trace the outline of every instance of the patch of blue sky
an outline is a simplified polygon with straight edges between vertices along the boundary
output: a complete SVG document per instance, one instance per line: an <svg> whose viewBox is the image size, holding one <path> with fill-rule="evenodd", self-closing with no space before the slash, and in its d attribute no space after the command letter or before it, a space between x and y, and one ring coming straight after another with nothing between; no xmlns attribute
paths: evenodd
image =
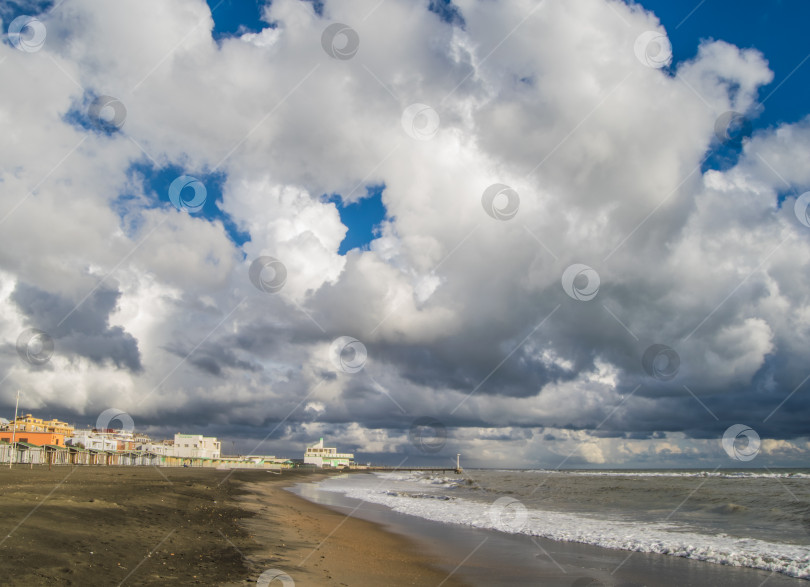
<svg viewBox="0 0 810 587"><path fill-rule="evenodd" d="M206 0L208 5L212 12L212 17L214 21L213 38L217 40L224 38L238 36L247 33L256 33L267 27L275 26L262 20L262 14L265 2L258 0Z"/></svg>
<svg viewBox="0 0 810 587"><path fill-rule="evenodd" d="M138 227L138 218L131 215L132 207L159 208L174 208L180 213L188 213L211 222L221 222L229 239L239 247L250 240L250 234L240 230L236 223L222 208L223 188L226 178L225 173L202 174L188 173L179 165L170 165L163 167L157 167L150 163L142 161L131 165L128 172L133 184L141 184L146 198L145 202L132 193L121 193L111 205L120 218L125 229L130 232ZM194 191L195 186L189 183L179 191L180 201L172 202L169 195L170 187L175 180L184 175L198 180L205 190L199 194ZM198 210L194 198L199 197L201 193L202 197ZM184 204L195 203L193 207L188 207Z"/></svg>
<svg viewBox="0 0 810 587"><path fill-rule="evenodd" d="M86 90L80 102L75 102L67 112L62 116L63 121L81 130L110 136L120 131L126 121L126 109L122 102L113 97L97 95Z"/></svg>
<svg viewBox="0 0 810 587"><path fill-rule="evenodd" d="M15 18L23 15L34 16L42 14L51 9L55 5L55 0L6 0L0 3L0 17L6 27Z"/></svg>
<svg viewBox="0 0 810 587"><path fill-rule="evenodd" d="M340 245L338 253L343 256L352 249L367 249L370 242L378 236L378 227L387 216L387 211L382 200L382 195L386 186L382 185L366 186L366 196L349 204L345 203L340 196L336 194L326 197L327 200L336 204L342 222L348 229L347 233Z"/></svg>
<svg viewBox="0 0 810 587"><path fill-rule="evenodd" d="M429 6L429 10L439 16L442 21L458 26L463 29L465 26L465 22L462 14L459 8L454 4L452 0L430 0Z"/></svg>
<svg viewBox="0 0 810 587"><path fill-rule="evenodd" d="M763 2L759 0L740 0L733 2L719 2L715 0L696 0L687 3L668 0L638 0L637 4L655 13L666 30L672 46L673 66L695 57L702 40L722 40L743 49L754 48L763 54L774 74L773 81L759 89L758 111L742 113L748 117L751 124L751 132L801 120L808 115L806 89L810 83L810 42L806 34L806 24L810 16L810 3L805 0L778 0ZM703 165L703 169L725 169L735 164L740 153L739 144L735 141L718 142Z"/></svg>

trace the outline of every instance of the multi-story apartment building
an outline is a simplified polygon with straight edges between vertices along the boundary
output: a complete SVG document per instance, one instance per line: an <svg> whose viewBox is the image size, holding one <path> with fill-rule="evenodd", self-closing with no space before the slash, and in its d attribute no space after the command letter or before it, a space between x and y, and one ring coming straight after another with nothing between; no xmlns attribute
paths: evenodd
<svg viewBox="0 0 810 587"><path fill-rule="evenodd" d="M211 458L216 459L220 458L220 443L216 437L206 437L201 435L185 434L176 433L174 437L174 452L173 456L188 458Z"/></svg>
<svg viewBox="0 0 810 587"><path fill-rule="evenodd" d="M56 434L66 437L70 437L74 431L74 427L67 423L57 419L45 420L41 418L36 418L31 414L27 414L17 417L16 422L10 422L4 426L9 430L15 430L18 432L38 432Z"/></svg>

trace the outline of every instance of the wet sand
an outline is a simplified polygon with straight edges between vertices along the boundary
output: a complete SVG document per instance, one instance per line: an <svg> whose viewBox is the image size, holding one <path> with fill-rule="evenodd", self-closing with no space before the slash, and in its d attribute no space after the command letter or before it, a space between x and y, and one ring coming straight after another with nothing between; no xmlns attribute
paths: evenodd
<svg viewBox="0 0 810 587"><path fill-rule="evenodd" d="M208 469L137 467L91 467L27 468L21 465L11 470L0 466L0 583L4 585L254 585L263 572L274 569L284 572L298 585L356 586L387 585L439 585L449 574L431 565L430 557L420 553L410 539L384 531L381 526L310 503L281 489L298 481L313 480L320 474L288 472L278 475L262 471L220 471ZM451 577L444 585L461 585Z"/></svg>
<svg viewBox="0 0 810 587"><path fill-rule="evenodd" d="M463 585L454 574L438 569L443 559L420 549L415 542L403 536L385 531L379 524L356 517L349 511L338 511L315 504L286 490L291 483L245 483L249 492L238 498L243 507L257 515L243 520L243 525L261 546L247 556L254 566L263 565L286 572L299 585L308 585L374 587L408 585L453 587Z"/></svg>

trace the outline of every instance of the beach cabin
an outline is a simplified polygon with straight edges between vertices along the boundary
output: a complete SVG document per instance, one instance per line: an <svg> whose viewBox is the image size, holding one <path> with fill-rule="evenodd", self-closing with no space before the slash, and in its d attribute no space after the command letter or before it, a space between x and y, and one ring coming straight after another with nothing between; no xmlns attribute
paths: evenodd
<svg viewBox="0 0 810 587"><path fill-rule="evenodd" d="M12 453L12 445L5 441L0 441L0 463L10 463L12 459L11 457Z"/></svg>
<svg viewBox="0 0 810 587"><path fill-rule="evenodd" d="M14 463L25 464L44 464L45 462L44 448L27 442L15 442L16 451L16 455L14 459Z"/></svg>
<svg viewBox="0 0 810 587"><path fill-rule="evenodd" d="M45 451L45 460L48 465L64 465L70 463L70 453L69 449L63 446L55 445L46 445L43 447Z"/></svg>
<svg viewBox="0 0 810 587"><path fill-rule="evenodd" d="M91 453L88 449L72 446L68 446L67 448L69 455L69 464L74 465L86 465L91 464Z"/></svg>

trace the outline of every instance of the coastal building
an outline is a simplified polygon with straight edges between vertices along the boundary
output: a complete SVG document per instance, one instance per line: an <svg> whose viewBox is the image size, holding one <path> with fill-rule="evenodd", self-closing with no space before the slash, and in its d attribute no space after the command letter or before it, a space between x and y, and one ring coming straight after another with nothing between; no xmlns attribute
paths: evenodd
<svg viewBox="0 0 810 587"><path fill-rule="evenodd" d="M174 447L173 456L184 458L200 458L219 459L221 455L220 448L220 443L216 437L206 437L202 435L184 434L177 433L174 437Z"/></svg>
<svg viewBox="0 0 810 587"><path fill-rule="evenodd" d="M57 419L45 420L40 418L36 418L31 414L27 414L19 417L13 422L8 422L3 426L9 430L16 429L17 432L28 432L60 434L65 437L69 437L73 435L74 427L67 423Z"/></svg>
<svg viewBox="0 0 810 587"><path fill-rule="evenodd" d="M319 442L307 448L304 457L304 464L310 464L322 468L336 468L349 467L354 461L354 453L338 453L336 447L324 447L324 440L320 437Z"/></svg>
<svg viewBox="0 0 810 587"><path fill-rule="evenodd" d="M109 451L113 451L118 450L118 442L114 437L114 433L103 432L99 432L93 429L87 430L75 430L72 437L67 442L69 446L80 446L86 449Z"/></svg>
<svg viewBox="0 0 810 587"><path fill-rule="evenodd" d="M174 444L173 440L165 440L158 442L148 442L135 445L137 450L146 452L162 456L174 456Z"/></svg>
<svg viewBox="0 0 810 587"><path fill-rule="evenodd" d="M46 431L36 432L24 431L19 429L15 432L10 430L0 432L0 441L10 442L23 443L39 446L49 445L64 446L66 441L65 435Z"/></svg>
<svg viewBox="0 0 810 587"><path fill-rule="evenodd" d="M136 445L151 443L151 438L147 434L138 432L133 432L133 439Z"/></svg>
<svg viewBox="0 0 810 587"><path fill-rule="evenodd" d="M116 450L121 451L131 451L136 449L137 443L132 432L122 431L115 431L112 433L112 437L116 442L117 447Z"/></svg>

